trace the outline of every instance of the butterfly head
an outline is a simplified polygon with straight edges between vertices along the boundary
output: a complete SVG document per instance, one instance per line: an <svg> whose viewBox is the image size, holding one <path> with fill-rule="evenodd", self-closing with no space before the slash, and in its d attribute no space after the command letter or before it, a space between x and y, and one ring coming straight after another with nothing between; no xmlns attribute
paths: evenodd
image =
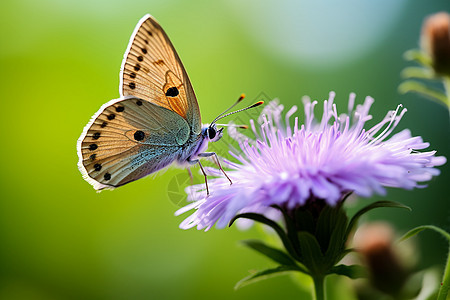
<svg viewBox="0 0 450 300"><path fill-rule="evenodd" d="M215 123L212 123L212 124L205 126L202 131L202 135L209 141L207 142L215 142L219 140L223 135L222 130L223 132L223 128L217 129L217 127Z"/></svg>
<svg viewBox="0 0 450 300"><path fill-rule="evenodd" d="M244 108L231 112L227 112L232 108L243 100L245 96L242 94L236 102L214 119L211 123L204 126L202 130L202 134L204 139L205 139L209 142L215 142L219 140L222 136L223 127L217 130L217 126L216 122L221 119L230 115L250 109L258 106L264 103L260 101L254 104ZM247 126L243 125L218 124L224 126L233 126L241 128L247 128Z"/></svg>

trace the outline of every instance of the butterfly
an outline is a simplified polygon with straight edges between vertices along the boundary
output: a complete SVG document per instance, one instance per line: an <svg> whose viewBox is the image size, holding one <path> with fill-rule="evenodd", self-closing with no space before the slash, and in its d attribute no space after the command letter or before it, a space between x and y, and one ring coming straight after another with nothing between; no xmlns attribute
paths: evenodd
<svg viewBox="0 0 450 300"><path fill-rule="evenodd" d="M96 190L113 189L134 181L164 168L174 163L187 166L198 164L205 177L206 189L209 195L205 172L199 158L214 156L221 171L231 181L221 167L216 152L206 152L208 143L218 141L222 136L223 128L217 129L216 121L231 114L261 105L262 101L234 112L226 113L244 98L243 96L209 124L202 125L199 107L189 78L178 55L166 33L152 16L147 14L136 25L123 58L120 72L119 99L112 100L103 105L93 116L84 129L77 143L78 167L86 181L90 183Z"/></svg>

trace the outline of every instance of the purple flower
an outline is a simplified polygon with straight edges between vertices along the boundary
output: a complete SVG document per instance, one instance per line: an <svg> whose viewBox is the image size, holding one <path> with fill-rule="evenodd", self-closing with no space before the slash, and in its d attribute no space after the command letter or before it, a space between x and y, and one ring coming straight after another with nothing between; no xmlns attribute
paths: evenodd
<svg viewBox="0 0 450 300"><path fill-rule="evenodd" d="M429 143L423 142L421 137L413 137L408 129L389 137L407 110L400 106L394 111L389 111L383 120L368 130L363 128L366 121L370 120L369 110L374 100L370 97L366 97L364 104L354 108L355 94L350 95L347 114L338 115L336 106L333 102L335 94L331 92L328 99L323 102L323 114L321 120L315 120L314 111L317 102L304 98L305 123L300 125L298 117L294 118L294 126L290 126L290 119L298 109L294 106L282 117L284 107L274 100L266 106L258 120L259 126L250 120L255 140L249 138L230 127L229 132L230 136L239 142L241 150L229 152L238 162L226 161L229 168L227 174L233 182L232 186L218 169L208 168L210 174L217 177L208 180L210 195L206 198L205 185L201 184L188 187L188 199L194 202L176 211L178 215L195 208L195 212L181 223L180 227L184 229L195 227L208 230L216 223L218 228L224 228L233 217L240 213L247 212L263 213L272 206L279 206L290 210L303 205L308 201L323 199L328 205L335 205L350 191L362 197L369 197L374 194L386 195L386 187L395 187L407 189L426 187L417 182L427 181L439 174L439 170L433 167L446 163L445 157L435 157L436 151L421 152L417 151L429 147Z"/></svg>

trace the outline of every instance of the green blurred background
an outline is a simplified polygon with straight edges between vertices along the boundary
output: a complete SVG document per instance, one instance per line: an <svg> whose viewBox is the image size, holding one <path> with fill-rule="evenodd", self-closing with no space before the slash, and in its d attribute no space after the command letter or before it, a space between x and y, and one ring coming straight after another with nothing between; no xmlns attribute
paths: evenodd
<svg viewBox="0 0 450 300"><path fill-rule="evenodd" d="M179 0L143 1L42 1L20 0L2 2L0 12L0 49L1 125L0 278L0 299L309 299L308 282L302 287L286 275L234 291L233 285L251 270L274 266L270 261L238 245L239 240L263 236L258 228L240 232L236 227L223 230L213 229L206 233L194 229L183 231L177 227L184 217L173 217L177 207L169 192L178 187L176 181L187 178L185 170L171 169L161 175L143 179L111 192L96 193L82 178L77 168L76 141L90 118L103 103L118 97L119 69L123 54L135 24L146 12L154 15L166 30L183 61L196 91L204 122L208 122L244 92L250 100L277 97L287 106L300 103L302 94L323 101L331 89L337 92L338 109L345 110L348 93L356 92L360 103L367 94L376 99L372 112L375 120L381 119L387 111L402 103L409 109L398 128L410 128L414 135L422 135L439 154L450 157L449 118L445 109L416 95L399 95L400 71L409 64L402 59L403 52L418 45L421 23L427 14L450 9L450 1L338 1L339 5L328 1L183 1ZM412 212L384 209L371 213L371 218L389 220L401 233L416 225L434 224L450 230L449 169L448 164L440 168L443 174L430 182L428 189L411 191L390 190L386 199L399 201L413 207ZM444 263L447 245L434 233L423 233L418 240L422 267ZM361 200L357 205L363 205L380 197ZM346 299L341 295L331 299Z"/></svg>

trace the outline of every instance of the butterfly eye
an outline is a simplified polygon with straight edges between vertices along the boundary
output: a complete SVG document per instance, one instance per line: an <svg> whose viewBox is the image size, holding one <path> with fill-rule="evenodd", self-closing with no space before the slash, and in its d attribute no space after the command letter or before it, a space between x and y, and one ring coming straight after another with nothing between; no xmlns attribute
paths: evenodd
<svg viewBox="0 0 450 300"><path fill-rule="evenodd" d="M215 138L216 134L216 130L213 128L208 128L208 135L209 139L211 139Z"/></svg>

